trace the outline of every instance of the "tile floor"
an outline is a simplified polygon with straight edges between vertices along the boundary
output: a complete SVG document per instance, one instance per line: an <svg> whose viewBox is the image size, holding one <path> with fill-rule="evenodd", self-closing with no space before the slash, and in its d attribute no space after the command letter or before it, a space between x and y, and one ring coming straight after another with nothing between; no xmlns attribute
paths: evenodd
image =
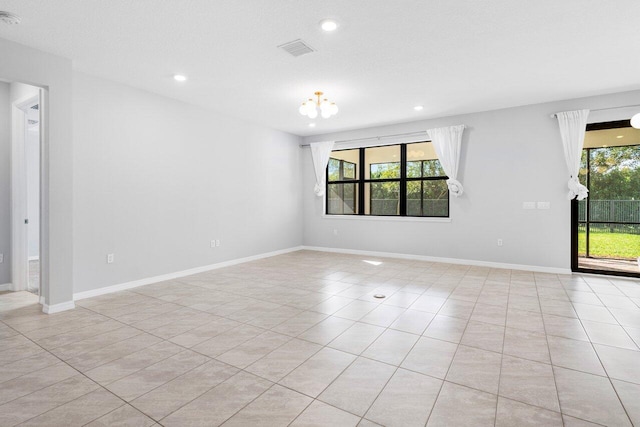
<svg viewBox="0 0 640 427"><path fill-rule="evenodd" d="M41 313L35 296L24 292L0 295L0 425L5 426L153 426L377 426L619 426L640 425L640 281L588 276L567 276L403 260L381 259L303 251L79 301L75 310L47 316ZM381 292L385 300L372 297Z"/></svg>

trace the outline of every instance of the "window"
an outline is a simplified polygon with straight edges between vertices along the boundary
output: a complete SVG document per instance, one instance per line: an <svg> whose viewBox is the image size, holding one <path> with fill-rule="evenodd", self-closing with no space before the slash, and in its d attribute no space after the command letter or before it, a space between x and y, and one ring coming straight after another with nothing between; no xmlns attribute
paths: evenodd
<svg viewBox="0 0 640 427"><path fill-rule="evenodd" d="M327 214L340 214L386 216L442 217L449 217L449 192L446 183L446 176L430 142L417 143L332 151L327 170Z"/></svg>
<svg viewBox="0 0 640 427"><path fill-rule="evenodd" d="M327 213L334 214L357 214L357 185L356 181L357 173L357 159L358 155L357 150L344 150L338 154L334 152L329 160L327 171L328 176L327 183Z"/></svg>

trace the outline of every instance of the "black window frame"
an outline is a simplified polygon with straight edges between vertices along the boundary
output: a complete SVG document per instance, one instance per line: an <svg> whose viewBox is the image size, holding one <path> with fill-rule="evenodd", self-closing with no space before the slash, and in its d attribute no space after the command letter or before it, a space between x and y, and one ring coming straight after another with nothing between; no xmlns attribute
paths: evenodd
<svg viewBox="0 0 640 427"><path fill-rule="evenodd" d="M330 158L329 161L334 160L339 162L338 172L339 178L337 181L329 181L329 165L327 165L326 178L326 204L325 211L328 212L329 208L329 196L330 192L329 188L329 184L355 184L353 203L355 208L357 205L357 181L358 172L356 163L350 162L342 159ZM346 164L353 165L354 173L354 178L344 178L344 165ZM344 186L340 186L340 191L338 195L343 202L344 200ZM355 211L353 214L348 213L344 213L344 201L342 205L342 212L332 215L356 215Z"/></svg>
<svg viewBox="0 0 640 427"><path fill-rule="evenodd" d="M585 252L589 254L589 241L590 225L596 223L616 223L611 221L607 222L591 221L590 215L587 211L590 207L589 198L585 203L585 220L580 220L580 214L579 202L576 196L571 202L571 268L572 272L614 276L638 278L640 274L633 272L580 267L579 258L579 225L584 223L585 231ZM586 125L586 132L600 130L627 128L631 127L630 120L619 120L610 122L590 123ZM586 151L586 170L585 183L587 188L591 187L590 183L591 177L591 151L593 147L583 148L582 152ZM625 222L625 224L638 224L633 222Z"/></svg>
<svg viewBox="0 0 640 427"><path fill-rule="evenodd" d="M420 162L420 177L407 177L406 179L407 183L412 182L420 182L420 209L421 215L408 215L406 216L420 217L443 218L449 218L449 211L450 193L447 188L447 216L433 215L424 215L424 185L425 181L445 181L449 178L445 174L436 176L424 176L424 166L425 162L431 162L438 159L432 159L430 160L417 160L411 162ZM407 166L405 163L405 169ZM406 194L405 197L406 200Z"/></svg>
<svg viewBox="0 0 640 427"><path fill-rule="evenodd" d="M421 187L420 210L423 214L424 205L423 193L425 181L444 181L448 180L448 176L444 175L436 176L424 176L424 162L432 161L438 159L424 160L416 160L421 162L421 177L407 177L407 146L413 144L430 142L432 141L421 141L417 142L378 146L345 149L341 150L331 150L333 152L358 150L359 157L359 161L357 165L358 170L355 179L344 179L342 173L343 163L340 164L339 180L329 181L329 166L326 171L325 212L326 215L370 216L379 217L401 217L424 218L450 218L450 193L447 189L447 215L407 215L407 184L410 182L421 182ZM379 183L386 182L399 182L399 213L396 215L365 214L365 188L366 184ZM400 162L390 162L372 163L370 166L374 164L381 164L400 163L400 178L371 179L371 173L368 179L365 179L365 152L367 148L388 147L390 146L400 146ZM357 186L357 201L354 214L334 213L329 213L329 185L334 184L353 184L354 182ZM370 187L369 196L370 208L371 210L371 202L372 192ZM330 157L330 160L337 160L353 164L354 163Z"/></svg>

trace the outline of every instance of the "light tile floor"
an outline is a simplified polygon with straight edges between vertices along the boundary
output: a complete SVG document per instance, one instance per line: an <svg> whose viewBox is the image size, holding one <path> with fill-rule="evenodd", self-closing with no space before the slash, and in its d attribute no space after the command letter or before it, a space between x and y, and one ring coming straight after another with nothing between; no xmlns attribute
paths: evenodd
<svg viewBox="0 0 640 427"><path fill-rule="evenodd" d="M577 275L557 275L393 259L376 259L378 266L363 257L302 251L76 302L77 309L53 315L43 315L34 295L25 292L0 295L0 425L57 426L161 425L166 426L376 426L619 426L640 425L640 281ZM381 292L386 299L373 298Z"/></svg>

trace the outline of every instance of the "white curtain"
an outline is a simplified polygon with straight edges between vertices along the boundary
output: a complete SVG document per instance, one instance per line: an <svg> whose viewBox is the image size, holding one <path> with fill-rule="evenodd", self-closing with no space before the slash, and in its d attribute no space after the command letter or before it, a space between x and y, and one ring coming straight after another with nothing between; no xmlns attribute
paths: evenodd
<svg viewBox="0 0 640 427"><path fill-rule="evenodd" d="M316 178L316 183L314 189L315 194L321 198L325 193L326 175L326 171L331 152L335 142L333 141L327 141L325 142L310 143L311 153L313 161Z"/></svg>
<svg viewBox="0 0 640 427"><path fill-rule="evenodd" d="M462 195L464 190L462 185L457 179L460 155L462 137L465 126L461 125L448 127L437 128L426 130L429 136L442 166L449 179L446 181L451 194L456 197Z"/></svg>
<svg viewBox="0 0 640 427"><path fill-rule="evenodd" d="M582 200L588 197L588 189L578 181L578 177L580 166L586 128L586 124L589 110L577 110L573 111L562 112L555 114L558 120L564 151L565 159L569 174L568 189L568 198L571 200L577 197L578 200Z"/></svg>

